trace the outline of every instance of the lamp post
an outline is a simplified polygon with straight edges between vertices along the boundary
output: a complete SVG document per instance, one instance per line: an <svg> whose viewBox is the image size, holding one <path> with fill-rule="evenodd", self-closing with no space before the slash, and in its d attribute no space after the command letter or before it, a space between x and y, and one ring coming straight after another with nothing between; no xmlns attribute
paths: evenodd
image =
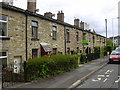
<svg viewBox="0 0 120 90"><path fill-rule="evenodd" d="M107 45L107 19L105 19L105 23L106 33L106 47ZM107 51L107 46L106 49Z"/></svg>
<svg viewBox="0 0 120 90"><path fill-rule="evenodd" d="M115 17L117 18L112 18L112 27L113 39L113 48L114 46L114 26L113 19L120 19L120 17ZM119 39L119 37L117 38ZM118 41L119 44L119 40ZM119 23L119 22L118 21L118 23Z"/></svg>
<svg viewBox="0 0 120 90"><path fill-rule="evenodd" d="M112 18L112 27L113 39L112 37L113 45L114 48L114 30L113 25L114 27L113 23L113 19L117 19L116 18Z"/></svg>

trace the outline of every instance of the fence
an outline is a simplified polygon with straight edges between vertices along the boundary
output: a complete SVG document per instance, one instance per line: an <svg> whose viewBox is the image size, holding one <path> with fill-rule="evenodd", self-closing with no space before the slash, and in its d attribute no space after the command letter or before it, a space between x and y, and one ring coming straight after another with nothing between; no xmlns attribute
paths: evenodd
<svg viewBox="0 0 120 90"><path fill-rule="evenodd" d="M100 58L100 53L89 53L91 54L87 54L87 60L89 61L94 60Z"/></svg>
<svg viewBox="0 0 120 90"><path fill-rule="evenodd" d="M88 54L81 54L80 57L80 63L83 64L88 62L89 61L90 61L100 58L100 53L92 53Z"/></svg>
<svg viewBox="0 0 120 90"><path fill-rule="evenodd" d="M16 84L24 82L24 67L23 69L24 64L20 63L22 64L19 64L19 71L15 71L15 69L17 69L14 64L8 64L7 67L4 67L4 65L2 65L2 88L4 88L15 85Z"/></svg>

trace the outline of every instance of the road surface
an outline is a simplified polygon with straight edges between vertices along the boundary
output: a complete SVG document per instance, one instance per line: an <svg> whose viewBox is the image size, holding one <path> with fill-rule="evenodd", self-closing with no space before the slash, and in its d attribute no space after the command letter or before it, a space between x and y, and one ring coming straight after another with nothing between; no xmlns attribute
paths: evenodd
<svg viewBox="0 0 120 90"><path fill-rule="evenodd" d="M108 64L108 65L98 71L91 76L80 85L76 88L119 88L120 86L120 73L119 69L120 65L116 64Z"/></svg>

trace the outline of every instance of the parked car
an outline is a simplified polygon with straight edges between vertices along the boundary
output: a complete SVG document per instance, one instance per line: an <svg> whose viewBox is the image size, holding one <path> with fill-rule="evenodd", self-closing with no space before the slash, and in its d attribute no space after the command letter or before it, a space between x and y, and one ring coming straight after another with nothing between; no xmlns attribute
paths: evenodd
<svg viewBox="0 0 120 90"><path fill-rule="evenodd" d="M115 50L113 51L112 51L109 57L109 63L120 63L120 51L119 50Z"/></svg>

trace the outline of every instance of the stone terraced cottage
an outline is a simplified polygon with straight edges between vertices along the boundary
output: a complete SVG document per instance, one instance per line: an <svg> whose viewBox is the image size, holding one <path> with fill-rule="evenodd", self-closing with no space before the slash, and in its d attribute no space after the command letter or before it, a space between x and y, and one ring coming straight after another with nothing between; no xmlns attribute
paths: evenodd
<svg viewBox="0 0 120 90"><path fill-rule="evenodd" d="M6 65L10 63L15 63L13 62L17 60L21 63L24 62L24 61L32 58L39 57L50 54L60 54L58 53L65 54L72 54L75 52L81 52L92 53L93 51L93 47L98 46L105 46L106 38L103 36L89 30L85 29L84 24L86 24L78 19L74 19L74 25L69 24L65 22L64 21L64 13L61 11L60 10L57 14L57 19L53 19L52 16L54 15L50 12L47 12L43 15L37 14L36 11L36 2L28 2L28 5L27 10L24 10L15 6L4 3L0 3L0 52L1 56L0 57ZM88 40L88 45L85 45L83 48L82 41L84 40Z"/></svg>

